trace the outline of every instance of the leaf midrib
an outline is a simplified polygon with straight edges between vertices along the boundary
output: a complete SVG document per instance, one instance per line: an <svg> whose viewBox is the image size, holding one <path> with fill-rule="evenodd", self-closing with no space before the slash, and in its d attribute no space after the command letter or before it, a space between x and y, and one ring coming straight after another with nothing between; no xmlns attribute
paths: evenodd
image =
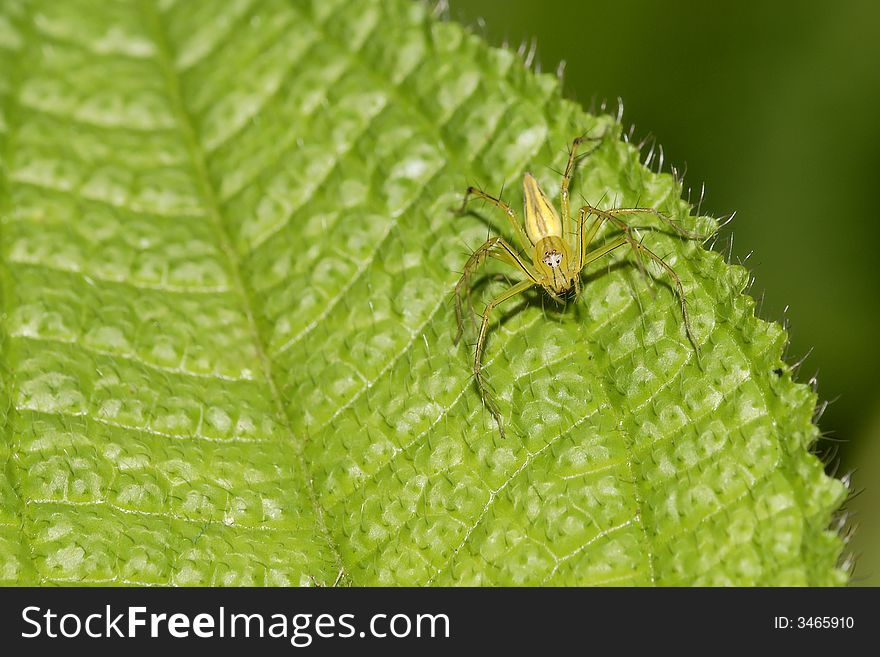
<svg viewBox="0 0 880 657"><path fill-rule="evenodd" d="M163 76L168 97L172 105L180 131L190 157L190 165L198 183L221 250L225 254L234 288L242 306L265 380L273 399L277 415L292 447L295 449L301 470L306 479L305 485L314 511L319 533L332 552L342 578L347 576L339 549L326 525L323 509L317 499L311 474L303 456L302 446L291 429L290 420L279 392L272 371L272 363L268 357L255 321L253 305L241 272L241 263L222 218L219 206L217 193L207 171L205 154L198 139L193 120L183 100L181 83L173 62L172 52L158 10L150 0L140 0L141 9L150 27L149 31L157 47L157 57Z"/></svg>

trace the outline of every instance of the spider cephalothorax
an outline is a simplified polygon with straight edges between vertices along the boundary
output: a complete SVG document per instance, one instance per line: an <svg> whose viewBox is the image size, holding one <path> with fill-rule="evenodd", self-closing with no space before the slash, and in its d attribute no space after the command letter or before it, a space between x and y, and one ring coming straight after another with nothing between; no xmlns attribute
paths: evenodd
<svg viewBox="0 0 880 657"><path fill-rule="evenodd" d="M532 264L501 237L490 238L470 256L456 289L456 313L458 324L457 342L463 331L462 297L469 292L469 277L488 256L516 267L526 278L489 302L484 312L474 355L474 375L483 400L504 435L500 413L486 386L481 373L481 361L491 311L506 300L534 286L540 286L557 302L573 291L575 298L580 292L580 273L586 265L606 256L621 246L629 245L635 254L640 269L644 275L643 255L658 264L671 278L680 301L687 335L696 350L696 344L691 329L681 283L673 268L632 236L630 226L619 216L643 213L652 214L671 226L681 237L703 240L704 236L688 232L653 208L621 208L601 209L585 204L579 211L577 232L572 234L569 187L576 162L576 153L584 138L573 140L561 185L560 202L562 220L531 173L525 173L523 179L525 222L520 223L515 213L508 204L473 187L467 189L461 211L465 209L470 196L480 197L504 211L523 250L531 256ZM622 233L590 252L589 246L605 222L610 222ZM596 218L587 226L589 217Z"/></svg>
<svg viewBox="0 0 880 657"><path fill-rule="evenodd" d="M571 260L568 247L563 241L561 237L552 236L541 239L534 247L534 269L542 275L541 285L554 297L560 296L576 285L575 281L576 277L571 270Z"/></svg>

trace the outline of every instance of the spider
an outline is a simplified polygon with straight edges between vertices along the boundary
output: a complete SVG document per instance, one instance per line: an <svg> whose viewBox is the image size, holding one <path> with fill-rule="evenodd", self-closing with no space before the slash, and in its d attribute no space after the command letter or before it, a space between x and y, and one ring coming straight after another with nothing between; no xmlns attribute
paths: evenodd
<svg viewBox="0 0 880 657"><path fill-rule="evenodd" d="M502 237L491 237L472 253L455 288L455 309L458 329L454 342L458 343L464 331L463 295L467 296L470 305L470 277L487 257L495 258L517 269L525 278L490 301L485 307L474 354L473 373L483 402L495 420L502 438L505 434L501 415L482 374L482 358L491 313L498 306L509 299L535 286L541 286L551 298L561 303L574 292L575 300L581 293L580 273L587 265L610 254L621 246L629 245L635 255L642 277L647 278L642 255L658 264L670 277L680 305L687 336L698 355L698 346L692 332L681 281L671 266L632 236L632 228L620 216L640 214L651 214L674 229L677 234L686 239L703 240L705 236L689 232L653 208L621 207L602 209L587 204L579 209L577 233L572 237L569 186L577 161L577 150L585 140L597 141L603 138L575 138L569 150L567 165L562 177L560 199L562 221L532 173L526 172L523 178L525 226L507 203L474 187L467 188L459 214L463 214L471 197L480 198L499 208L505 213L526 256L516 250ZM618 228L623 234L590 251L589 246L604 223L609 222ZM596 218L587 226L590 217Z"/></svg>

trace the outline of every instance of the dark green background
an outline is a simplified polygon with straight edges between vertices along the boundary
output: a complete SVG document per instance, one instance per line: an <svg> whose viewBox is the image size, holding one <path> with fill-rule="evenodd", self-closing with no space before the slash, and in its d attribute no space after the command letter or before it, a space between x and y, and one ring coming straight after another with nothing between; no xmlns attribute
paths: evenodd
<svg viewBox="0 0 880 657"><path fill-rule="evenodd" d="M701 182L707 184L703 211L718 217L736 211L738 215L716 248L725 249L733 233L733 260L744 260L757 279L751 294L764 297L761 316L790 323L789 363L799 360L812 348L799 373L804 382L818 371L819 395L831 402L819 425L830 437L818 449L839 451L838 475L855 468L855 489L866 489L847 506L859 528L849 548L857 555L855 583L880 584L880 475L880 353L876 335L880 319L880 230L880 203L876 200L880 173L880 3L868 0L833 3L702 2L521 0L505 2L450 0L450 17L482 33L493 45L537 40L537 62L550 73L565 59L565 95L586 104L607 98L613 111L618 96L624 100L624 124L636 124L636 142L650 132L664 148L666 162L687 171L686 182L698 198Z"/></svg>

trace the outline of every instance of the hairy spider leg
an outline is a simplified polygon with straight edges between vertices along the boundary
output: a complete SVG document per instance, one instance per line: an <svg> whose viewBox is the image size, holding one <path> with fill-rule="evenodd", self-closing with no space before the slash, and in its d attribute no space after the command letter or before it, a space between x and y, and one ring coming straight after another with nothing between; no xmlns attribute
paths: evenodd
<svg viewBox="0 0 880 657"><path fill-rule="evenodd" d="M619 218L620 215L649 214L658 218L682 237L691 240L705 240L706 236L686 230L671 219L653 208L613 208L603 210L587 204L581 208L579 214L580 257L582 261L590 243L604 222L609 220L624 231L624 235L631 247L635 251L637 260L642 277L648 284L647 275L641 256L642 253L654 255L648 248L631 238L630 233L631 228L626 222ZM699 354L699 350L692 334L689 322L683 292L680 297L683 308L683 313L689 338ZM678 280L677 276L670 266L658 257L654 256L654 260ZM594 214L597 218L585 234L584 230L585 218Z"/></svg>
<svg viewBox="0 0 880 657"><path fill-rule="evenodd" d="M564 233L563 237L566 243L571 243L570 233L572 219L570 207L570 194L569 190L571 181L577 161L577 152L581 144L585 141L601 141L604 136L594 137L587 137L583 135L574 139L569 150L568 160L562 177L560 193L560 200ZM589 155L598 145L583 155Z"/></svg>
<svg viewBox="0 0 880 657"><path fill-rule="evenodd" d="M471 196L475 196L488 202L502 210L505 214L514 231L517 239L524 250L531 251L532 244L528 237L522 224L518 219L515 212L510 205L499 199L489 195L475 187L468 187L465 194L462 204L458 212L460 214L464 213L468 202Z"/></svg>
<svg viewBox="0 0 880 657"><path fill-rule="evenodd" d="M639 244L631 235L631 226L618 217L622 215L641 214L650 214L656 217L675 230L677 234L687 239L698 240L706 239L703 235L688 231L655 209L651 208L614 208L602 210L588 204L581 207L579 214L579 260L582 261L589 244L595 236L605 221L610 221L623 231L628 243L635 253L641 276L648 284L648 276L641 255L646 250L637 248ZM584 225L589 215L595 215L597 219L585 234ZM581 269L583 265L579 265L577 271Z"/></svg>
<svg viewBox="0 0 880 657"><path fill-rule="evenodd" d="M589 245L595 237L601 227L608 220L624 232L621 237L631 248L634 252L640 273L646 284L650 282L638 247L638 243L631 235L631 227L614 213L599 209L589 205L585 205L579 210L578 231L578 238L579 242L578 251L578 262L576 271L580 272L586 263L585 259ZM586 221L591 215L597 217L588 230L584 230Z"/></svg>
<svg viewBox="0 0 880 657"><path fill-rule="evenodd" d="M587 210L589 214L600 214L602 213L613 216L639 214L649 214L659 219L675 231L678 235L689 240L705 240L712 235L704 235L689 231L670 218L665 215L654 208L634 207L618 207L601 210L586 203L581 210Z"/></svg>
<svg viewBox="0 0 880 657"><path fill-rule="evenodd" d="M679 300L687 337L694 348L698 359L700 352L698 344L692 330L685 295L680 278L671 266L651 250L639 242L633 242L630 237L625 235L617 238L606 244L592 251L585 253L587 242L582 240L581 268L608 255L615 250L625 244L629 244L639 254L643 253L662 268L671 277L673 284L673 288ZM606 218L598 217L589 230L590 237L594 236L601 224Z"/></svg>
<svg viewBox="0 0 880 657"><path fill-rule="evenodd" d="M603 223L610 221L622 231L636 258L639 268L639 272L646 283L648 283L648 273L641 255L644 250L638 248L639 243L631 236L632 227L622 219L619 215L638 214L649 214L658 218L673 229L680 235L688 239L703 239L703 236L684 229L669 218L653 208L611 208L603 210L588 204L583 206L578 214L578 220L579 262L583 262L583 258L590 243L599 231ZM591 214L597 218L585 234L584 225ZM583 269L583 264L578 264L577 271Z"/></svg>
<svg viewBox="0 0 880 657"><path fill-rule="evenodd" d="M527 290L537 284L531 280L525 280L513 286L490 301L485 308L475 351L474 366L474 376L483 401L496 423L503 439L505 435L501 414L488 388L483 380L481 370L481 360L491 313L494 308L510 298Z"/></svg>
<svg viewBox="0 0 880 657"><path fill-rule="evenodd" d="M455 308L457 324L457 331L454 341L455 345L462 338L464 327L464 313L462 307L462 293L466 294L468 306L471 312L469 316L473 319L474 313L471 298L470 277L487 257L492 257L515 267L527 276L529 285L539 284L538 274L522 258L507 241L500 237L493 237L488 240L472 254L465 265L462 275L455 289Z"/></svg>

